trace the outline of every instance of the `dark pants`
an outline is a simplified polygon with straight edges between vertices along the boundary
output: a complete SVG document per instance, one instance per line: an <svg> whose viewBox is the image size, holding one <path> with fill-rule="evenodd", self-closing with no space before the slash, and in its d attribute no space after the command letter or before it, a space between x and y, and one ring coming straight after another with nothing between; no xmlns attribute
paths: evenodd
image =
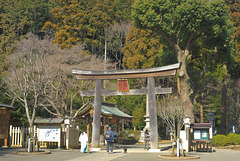
<svg viewBox="0 0 240 161"><path fill-rule="evenodd" d="M113 152L113 142L111 141L107 141L107 152L109 152L109 145L110 147L110 151Z"/></svg>
<svg viewBox="0 0 240 161"><path fill-rule="evenodd" d="M144 149L150 150L149 149L149 144L150 140L146 139L145 138L145 142Z"/></svg>

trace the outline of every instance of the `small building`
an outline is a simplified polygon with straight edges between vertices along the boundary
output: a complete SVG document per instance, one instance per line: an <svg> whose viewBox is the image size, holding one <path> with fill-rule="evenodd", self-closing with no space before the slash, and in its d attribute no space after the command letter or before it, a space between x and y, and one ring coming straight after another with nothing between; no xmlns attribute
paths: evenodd
<svg viewBox="0 0 240 161"><path fill-rule="evenodd" d="M56 146L60 148L62 145L61 139L62 135L62 125L64 121L63 119L53 118L38 118L34 120L34 124L38 125L37 126L37 137L40 144L40 147L46 147L44 148Z"/></svg>
<svg viewBox="0 0 240 161"><path fill-rule="evenodd" d="M2 145L7 146L8 140L9 127L10 115L10 110L14 109L14 107L9 105L4 104L0 104L0 140L4 140L4 144Z"/></svg>
<svg viewBox="0 0 240 161"><path fill-rule="evenodd" d="M68 119L58 118L38 118L34 120L34 124L38 125L37 126L37 136L40 147L45 148L54 148L58 147L58 148L62 147L67 149L72 148L78 148L79 146L78 141L79 133L79 129L75 127L70 126L67 122Z"/></svg>
<svg viewBox="0 0 240 161"><path fill-rule="evenodd" d="M130 120L134 118L134 117L127 114L118 109L119 108L115 105L117 104L102 102L101 109L101 126L105 127L104 128L104 134L107 130L107 126L110 125L115 125L118 127L116 128L117 134L120 130L120 120ZM89 105L82 109L79 113L77 117L77 119L87 121L87 132L89 138L90 130L90 126L92 123L93 119L94 107L94 103L90 101ZM100 140L101 142L101 139Z"/></svg>
<svg viewBox="0 0 240 161"><path fill-rule="evenodd" d="M210 123L195 123L190 125L191 132L190 133L190 140L191 140L190 145L191 147L190 146L191 151L201 151L212 152L212 136L213 138L212 131L212 124Z"/></svg>

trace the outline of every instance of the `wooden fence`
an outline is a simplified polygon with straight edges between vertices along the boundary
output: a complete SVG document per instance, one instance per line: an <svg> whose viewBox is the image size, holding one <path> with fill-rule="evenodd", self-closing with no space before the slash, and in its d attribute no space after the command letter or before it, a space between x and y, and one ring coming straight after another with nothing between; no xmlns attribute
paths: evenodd
<svg viewBox="0 0 240 161"><path fill-rule="evenodd" d="M192 141L191 146L190 144L190 149L191 151L202 152L212 152L211 140L209 141Z"/></svg>
<svg viewBox="0 0 240 161"><path fill-rule="evenodd" d="M79 129L72 128L71 127L69 131L70 133L69 135L68 132L67 128L63 127L61 129L61 133L60 144L59 146L57 142L37 141L36 139L36 142L38 142L38 146L41 148L60 148L58 147L66 148L77 148L78 146L78 142L79 132L78 134ZM10 136L10 146L13 147L25 147L26 142L27 144L27 139L29 135L30 128L28 127L13 127L11 124L10 126L9 134ZM35 125L34 128L34 137L37 137L38 133L38 130ZM66 139L69 142L68 147L66 147ZM66 136L71 135L70 139ZM37 147L37 144L35 144L36 145Z"/></svg>
<svg viewBox="0 0 240 161"><path fill-rule="evenodd" d="M10 126L9 134L10 136L10 146L13 147L25 147L25 143L26 143L28 135L29 135L30 128L28 127L13 127L11 124ZM36 135L36 126L34 126L34 138Z"/></svg>

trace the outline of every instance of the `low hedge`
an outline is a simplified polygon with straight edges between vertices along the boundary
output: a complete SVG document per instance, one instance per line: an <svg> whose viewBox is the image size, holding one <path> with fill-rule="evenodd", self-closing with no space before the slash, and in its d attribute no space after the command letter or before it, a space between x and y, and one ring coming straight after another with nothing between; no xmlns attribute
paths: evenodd
<svg viewBox="0 0 240 161"><path fill-rule="evenodd" d="M227 135L228 140L228 144L231 145L239 145L240 143L240 134L230 133Z"/></svg>
<svg viewBox="0 0 240 161"><path fill-rule="evenodd" d="M217 135L213 137L213 146L226 146L228 142L228 140L227 136L223 135Z"/></svg>
<svg viewBox="0 0 240 161"><path fill-rule="evenodd" d="M234 145L239 145L240 143L240 134L231 133L227 135L219 135L213 136L213 146L219 146Z"/></svg>

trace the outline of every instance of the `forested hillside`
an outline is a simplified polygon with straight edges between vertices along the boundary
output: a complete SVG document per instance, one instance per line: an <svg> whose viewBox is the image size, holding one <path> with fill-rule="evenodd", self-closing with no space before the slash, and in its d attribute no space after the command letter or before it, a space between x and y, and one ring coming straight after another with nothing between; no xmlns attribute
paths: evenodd
<svg viewBox="0 0 240 161"><path fill-rule="evenodd" d="M80 97L80 90L95 89L92 81L77 81L71 74L71 68L99 70L110 70L144 68L156 67L181 62L182 66L175 77L167 78L156 78L156 86L173 87L173 95L181 100L184 108L184 113L190 116L194 122L208 122L207 114L211 111L215 114L215 125L219 133L225 134L230 132L235 125L235 131L240 132L240 30L240 0L203 0L199 1L193 0L0 0L0 103L12 105L16 107L12 112L12 119L23 124L32 124L35 117L63 117L68 114L75 117L80 109L86 106L90 100L95 98ZM144 118L146 107L146 96L110 96L102 98L107 102L114 103L123 111L136 117L127 127L141 129L145 126ZM146 87L146 79L131 79L127 81L131 89ZM117 80L107 81L103 84L109 89L117 89ZM161 105L164 95L157 95L157 100ZM159 126L165 126L163 120L159 117Z"/></svg>

